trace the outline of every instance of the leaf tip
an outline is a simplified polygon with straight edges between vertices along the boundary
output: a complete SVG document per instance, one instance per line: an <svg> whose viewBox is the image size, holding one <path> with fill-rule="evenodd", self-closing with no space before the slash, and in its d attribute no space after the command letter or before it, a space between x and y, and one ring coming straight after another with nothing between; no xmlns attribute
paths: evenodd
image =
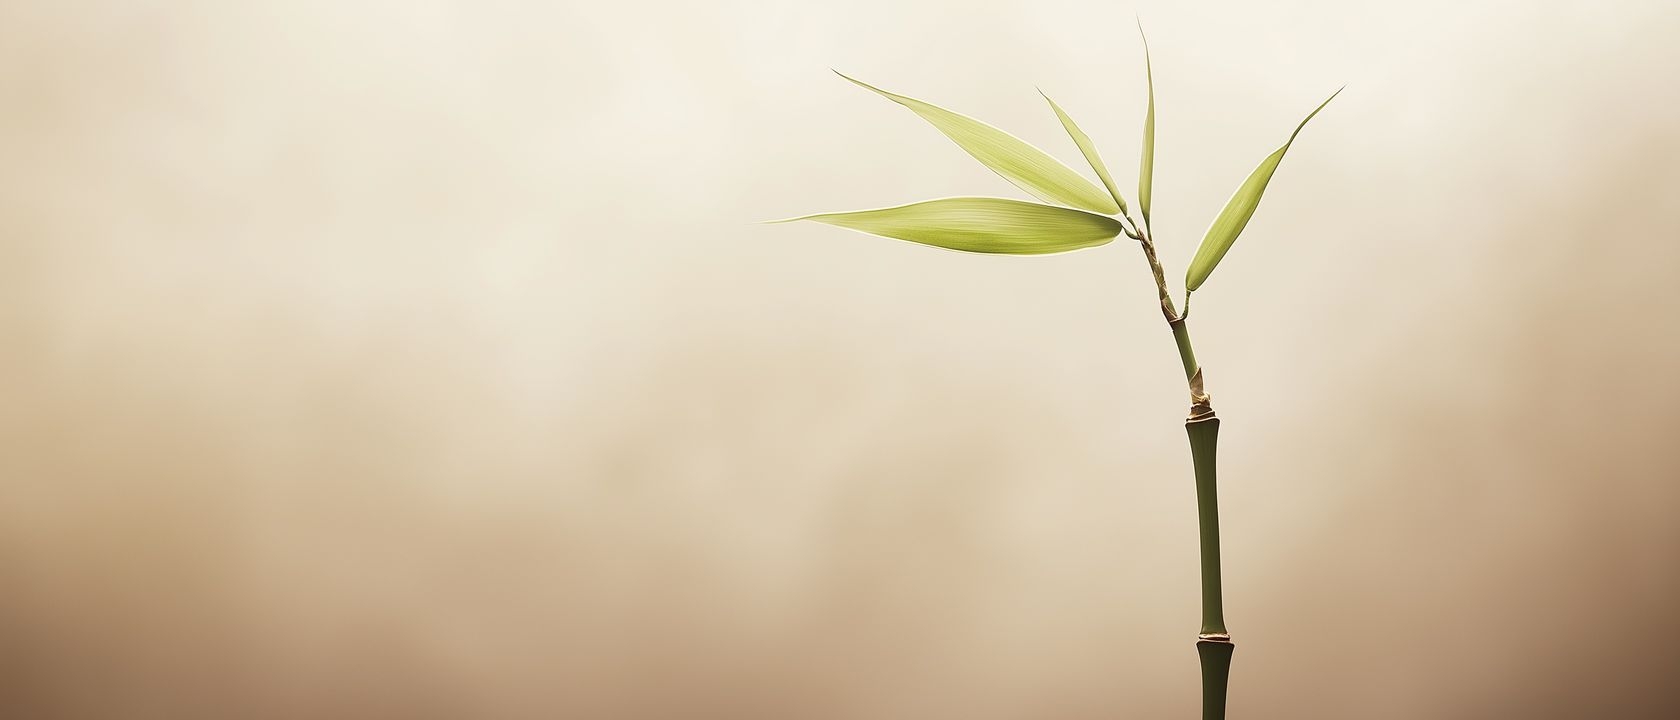
<svg viewBox="0 0 1680 720"><path fill-rule="evenodd" d="M1035 85L1035 89L1047 102L1053 109L1059 117L1063 115L1063 112L1058 104L1040 87Z"/></svg>
<svg viewBox="0 0 1680 720"><path fill-rule="evenodd" d="M1335 91L1321 103L1320 108L1321 108L1327 105L1344 90L1345 90L1348 85L1344 83Z"/></svg>
<svg viewBox="0 0 1680 720"><path fill-rule="evenodd" d="M1333 100L1338 96L1340 92L1346 88L1346 83L1335 91L1318 106L1304 119L1301 122L1290 136L1289 142L1291 144L1308 122L1312 119Z"/></svg>
<svg viewBox="0 0 1680 720"><path fill-rule="evenodd" d="M882 95L893 98L893 94L848 75L836 69L831 67L830 70L842 78L852 83Z"/></svg>

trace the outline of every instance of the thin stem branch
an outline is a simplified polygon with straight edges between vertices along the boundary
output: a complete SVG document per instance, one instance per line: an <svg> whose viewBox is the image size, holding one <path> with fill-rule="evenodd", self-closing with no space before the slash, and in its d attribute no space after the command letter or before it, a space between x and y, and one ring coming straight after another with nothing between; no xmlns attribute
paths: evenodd
<svg viewBox="0 0 1680 720"><path fill-rule="evenodd" d="M1121 214L1120 219L1122 231L1129 237L1135 240L1142 240L1143 236L1137 227L1134 220L1129 228L1126 223L1131 219L1127 216Z"/></svg>
<svg viewBox="0 0 1680 720"><path fill-rule="evenodd" d="M1169 322L1183 367L1187 382L1195 382L1196 376L1200 370L1189 335L1185 319L1181 317Z"/></svg>
<svg viewBox="0 0 1680 720"><path fill-rule="evenodd" d="M1171 299L1170 293L1167 288L1164 271L1158 258L1152 237L1147 230L1147 224L1140 226L1132 219L1133 226L1140 228L1140 244L1151 269L1152 276L1156 284L1160 303L1163 314L1169 323L1179 318Z"/></svg>

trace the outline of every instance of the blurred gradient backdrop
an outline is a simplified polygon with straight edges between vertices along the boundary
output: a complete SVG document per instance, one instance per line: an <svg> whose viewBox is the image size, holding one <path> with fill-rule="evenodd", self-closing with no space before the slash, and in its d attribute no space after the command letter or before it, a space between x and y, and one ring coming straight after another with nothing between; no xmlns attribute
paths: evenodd
<svg viewBox="0 0 1680 720"><path fill-rule="evenodd" d="M1159 108L1155 224L1174 285L1211 217L1250 170L1330 90L1350 85L1301 135L1250 227L1194 304L1195 337L1221 417L1227 610L1236 641L1232 718L1680 718L1680 601L1680 377L1680 163L1680 4L1649 2L847 2L843 3L19 2L0 4L0 718L1116 719L1196 716L1197 549L1181 375L1141 254L1129 243L1032 260L955 254L811 224L757 225L763 219L956 195L1020 195L914 116L830 74L831 68L983 118L1079 164L1035 84L1069 108L1130 188L1145 101L1136 13L1151 33Z"/></svg>

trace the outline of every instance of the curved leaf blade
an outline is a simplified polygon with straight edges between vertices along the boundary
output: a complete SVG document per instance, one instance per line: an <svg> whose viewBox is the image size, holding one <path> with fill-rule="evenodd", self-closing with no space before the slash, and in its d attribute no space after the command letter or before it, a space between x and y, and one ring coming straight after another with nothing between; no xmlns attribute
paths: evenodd
<svg viewBox="0 0 1680 720"><path fill-rule="evenodd" d="M1040 90L1041 94L1051 106L1064 128L1075 143L1088 163L1096 173L1118 206L1119 211L1123 213L1127 212L1127 204L1118 190L1110 173L1097 151L1088 135L1081 130L1070 116L1049 96Z"/></svg>
<svg viewBox="0 0 1680 720"><path fill-rule="evenodd" d="M773 222L815 221L885 237L966 252L1019 255L1033 255L1057 253L1103 245L1122 232L1122 225L1112 218L1078 210L1003 198L959 197L933 200L893 207L861 211L818 214Z"/></svg>
<svg viewBox="0 0 1680 720"><path fill-rule="evenodd" d="M1152 67L1146 36L1139 21L1140 38L1142 36L1146 57L1146 75L1148 87L1148 101L1140 156L1138 194L1140 210L1147 228L1150 220L1155 141L1155 103L1153 90Z"/></svg>
<svg viewBox="0 0 1680 720"><path fill-rule="evenodd" d="M885 91L835 71L843 78L906 107L929 122L980 162L1017 186L1042 200L1103 214L1116 214L1120 209L1104 192L1064 164L1033 146L1000 129L977 120L916 99Z"/></svg>
<svg viewBox="0 0 1680 720"><path fill-rule="evenodd" d="M1286 143L1264 159L1239 188L1210 226L1187 270L1186 287L1188 291L1195 291L1201 286L1230 249L1253 215L1272 176L1302 128L1342 90L1338 89L1299 124Z"/></svg>

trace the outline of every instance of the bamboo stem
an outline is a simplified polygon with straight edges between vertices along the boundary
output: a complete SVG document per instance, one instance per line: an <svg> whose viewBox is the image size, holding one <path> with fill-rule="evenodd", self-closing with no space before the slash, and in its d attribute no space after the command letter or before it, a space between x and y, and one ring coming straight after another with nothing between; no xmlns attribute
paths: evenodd
<svg viewBox="0 0 1680 720"><path fill-rule="evenodd" d="M1200 369L1191 344L1186 324L1184 319L1180 318L1169 323L1180 355L1187 381L1194 381L1196 374Z"/></svg>
<svg viewBox="0 0 1680 720"><path fill-rule="evenodd" d="M1217 438L1220 419L1210 413L1186 420L1186 429L1189 436L1194 464L1200 536L1202 596L1203 605L1201 636L1222 636L1228 640L1228 632L1223 615L1221 570L1216 477L1216 460Z"/></svg>
<svg viewBox="0 0 1680 720"><path fill-rule="evenodd" d="M1169 321L1182 362L1191 393L1191 409L1185 425L1191 446L1197 496L1202 594L1202 624L1197 643L1203 682L1203 720L1225 720L1230 662L1235 649L1224 620L1217 496L1217 442L1220 420L1214 413L1203 383L1202 372L1192 347L1185 319L1181 316Z"/></svg>
<svg viewBox="0 0 1680 720"><path fill-rule="evenodd" d="M1180 317L1173 305L1166 283L1163 269L1157 255L1152 238L1145 230L1141 235L1140 243L1150 267L1153 278L1157 286L1160 304L1163 314L1169 323L1177 321Z"/></svg>
<svg viewBox="0 0 1680 720"><path fill-rule="evenodd" d="M1183 314L1174 308L1146 219L1140 230L1140 243L1157 286L1161 309L1172 331L1190 392L1190 412L1185 424L1191 446L1197 495L1202 593L1202 627L1197 640L1203 683L1203 720L1225 720L1229 671L1234 647L1224 621L1216 481L1218 420L1211 405L1211 398L1206 392L1201 368L1196 358L1187 327L1188 291Z"/></svg>

